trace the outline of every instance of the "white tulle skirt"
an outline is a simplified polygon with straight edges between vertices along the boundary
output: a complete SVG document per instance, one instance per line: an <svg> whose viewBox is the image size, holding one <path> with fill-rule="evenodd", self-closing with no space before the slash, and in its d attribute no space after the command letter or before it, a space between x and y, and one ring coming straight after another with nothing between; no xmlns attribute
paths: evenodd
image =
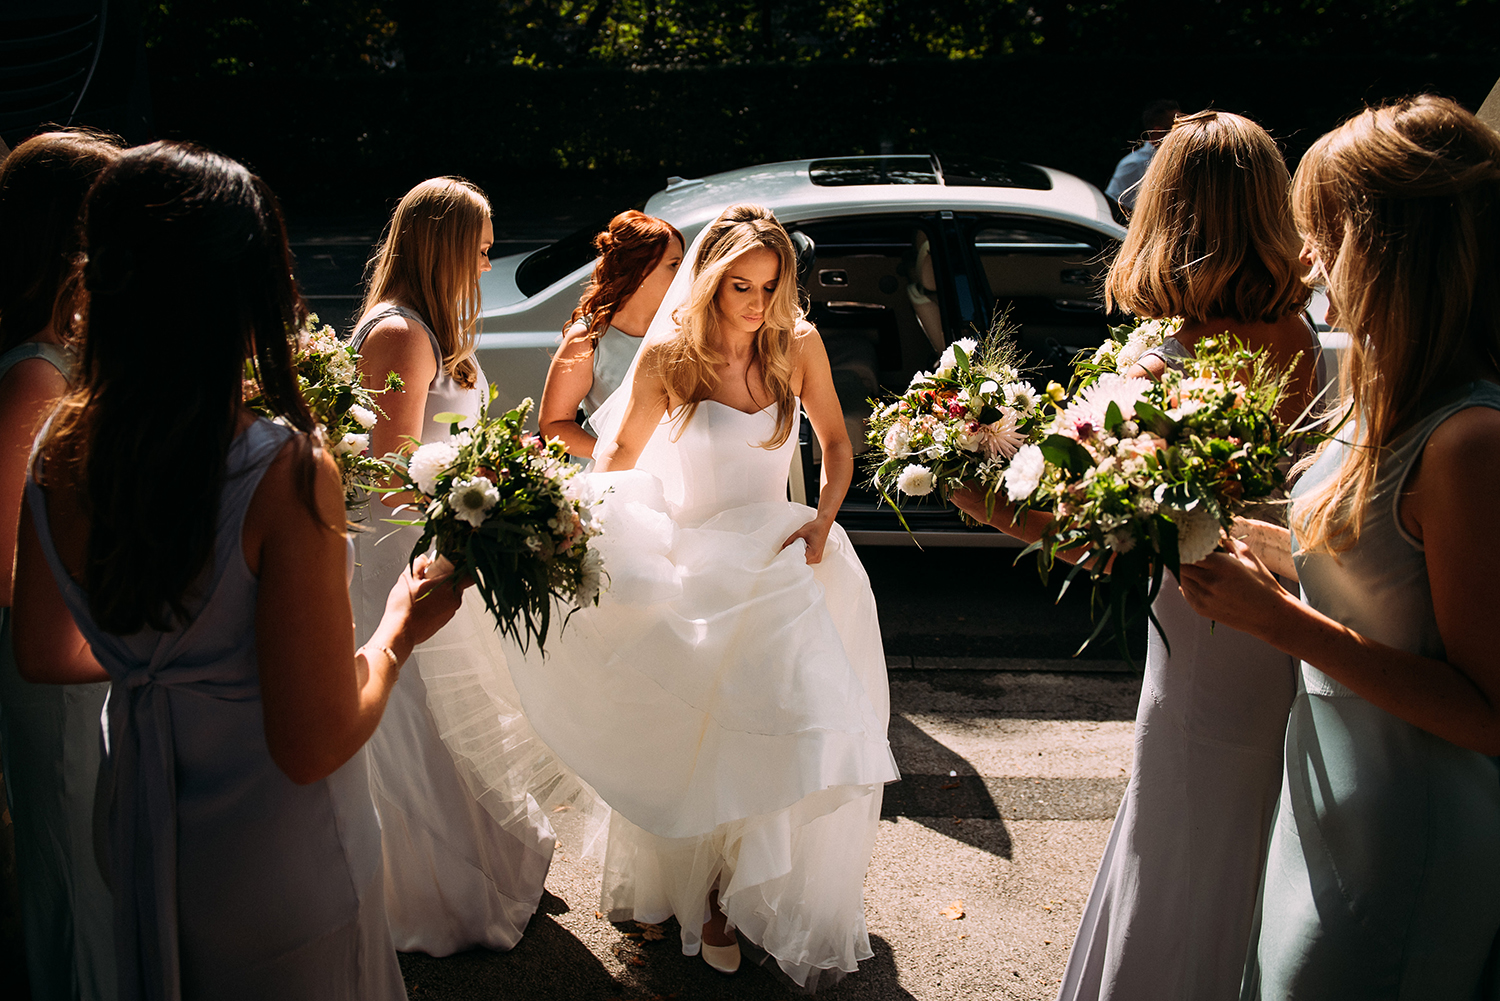
<svg viewBox="0 0 1500 1001"><path fill-rule="evenodd" d="M782 550L781 543L814 515L806 506L782 502L749 504L696 523L670 516L655 478L633 471L599 476L610 489L600 510L606 533L596 541L605 560L609 586L598 606L575 611L547 641L545 654L517 649L489 629L490 655L437 669L425 657L419 666L442 738L476 778L474 795L489 804L528 802L516 792L524 787L543 814L568 802L595 821L584 826L596 852L608 818L601 906L613 919L655 922L677 915L684 954L697 954L713 887L729 920L804 988L852 971L871 954L864 918L863 881L877 830L883 785L899 777L886 737L889 707L884 655L869 581L842 529L833 529L821 564L808 567L801 542ZM482 607L472 595L465 603L466 617Z"/></svg>

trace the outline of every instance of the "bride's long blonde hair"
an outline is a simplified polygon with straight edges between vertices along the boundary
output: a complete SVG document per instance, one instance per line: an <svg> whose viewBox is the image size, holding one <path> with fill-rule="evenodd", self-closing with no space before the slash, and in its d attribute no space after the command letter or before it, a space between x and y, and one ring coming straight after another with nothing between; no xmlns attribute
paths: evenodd
<svg viewBox="0 0 1500 1001"><path fill-rule="evenodd" d="M1303 158L1293 181L1293 207L1297 223L1327 268L1328 293L1351 340L1343 363L1338 413L1358 423L1338 471L1294 503L1291 515L1301 549L1341 552L1355 544L1375 486L1381 452L1412 423L1469 360L1500 363L1500 137L1451 100L1425 95L1364 111L1320 139ZM1335 444L1326 441L1307 463Z"/></svg>
<svg viewBox="0 0 1500 1001"><path fill-rule="evenodd" d="M771 250L779 258L779 278L755 337L754 352L765 385L777 406L777 421L773 435L761 447L776 449L788 439L796 409L791 383L793 373L792 342L803 314L797 293L795 253L789 235L768 209L751 203L731 205L709 227L693 266L693 278L687 298L674 315L680 332L653 352L652 363L672 398L683 403L675 421L678 433L692 419L699 404L713 395L720 385L718 370L726 360L713 345L721 328L715 296L733 264L747 253L761 249Z"/></svg>

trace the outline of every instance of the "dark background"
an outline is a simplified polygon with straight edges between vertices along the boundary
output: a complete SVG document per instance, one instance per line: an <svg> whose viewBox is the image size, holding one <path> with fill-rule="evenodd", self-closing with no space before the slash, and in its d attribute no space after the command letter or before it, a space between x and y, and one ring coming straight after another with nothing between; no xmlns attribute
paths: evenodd
<svg viewBox="0 0 1500 1001"><path fill-rule="evenodd" d="M0 135L13 145L45 120L98 125L137 141L158 137L190 138L245 160L273 185L295 219L379 217L412 182L437 174L460 173L505 200L589 190L623 206L659 188L668 174L695 175L776 159L874 152L976 152L1018 158L1067 170L1103 186L1116 160L1140 137L1140 108L1155 97L1174 97L1189 111L1209 105L1254 116L1282 141L1293 163L1315 137L1366 103L1418 91L1442 92L1476 109L1500 73L1500 0L1367 0L1102 2L963 0L941 4L886 0L772 2L641 0L0 0Z"/></svg>

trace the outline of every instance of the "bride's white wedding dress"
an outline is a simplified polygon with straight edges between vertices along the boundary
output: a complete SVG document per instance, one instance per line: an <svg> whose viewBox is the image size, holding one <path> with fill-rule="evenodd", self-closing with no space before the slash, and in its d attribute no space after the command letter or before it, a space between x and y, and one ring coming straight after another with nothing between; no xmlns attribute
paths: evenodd
<svg viewBox="0 0 1500 1001"><path fill-rule="evenodd" d="M806 988L851 971L871 954L864 917L862 883L876 837L883 785L899 777L886 737L889 705L884 655L869 581L842 528L832 529L821 564L806 565L804 543L778 548L815 513L784 498L796 432L774 451L757 446L774 432L774 410L748 413L708 400L672 442L673 425L659 427L633 471L587 475L602 493L600 549L609 581L599 605L578 610L548 639L545 656L506 645L509 678L470 662L434 678L423 668L433 709L451 749L488 782L476 794L512 798L518 782L532 788L545 806L573 792L547 747L611 807L601 906L613 919L658 922L675 913L682 927L683 952L697 954L713 886L731 923ZM526 719L506 706L518 696Z"/></svg>

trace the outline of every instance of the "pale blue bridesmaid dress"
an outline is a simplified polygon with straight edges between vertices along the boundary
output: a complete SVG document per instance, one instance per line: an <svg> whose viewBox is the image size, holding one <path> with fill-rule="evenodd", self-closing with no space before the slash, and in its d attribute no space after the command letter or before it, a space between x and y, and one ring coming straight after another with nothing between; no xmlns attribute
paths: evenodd
<svg viewBox="0 0 1500 1001"><path fill-rule="evenodd" d="M1287 718L1296 690L1295 660L1259 638L1214 623L1193 611L1169 576L1152 607L1171 649L1154 628L1148 628L1148 650L1137 716L1132 772L1071 950L1058 995L1060 1001L1232 1001L1239 993L1247 954L1252 942L1264 860L1281 784L1283 744ZM1176 368L1193 353L1170 337L1149 353ZM1327 381L1320 362L1317 382Z"/></svg>
<svg viewBox="0 0 1500 1001"><path fill-rule="evenodd" d="M101 750L101 716L110 683L70 685L31 684L20 677L13 659L8 608L0 611L0 758L4 765L8 803L14 828L28 973L33 1001L106 1001L114 997L115 975L111 922L112 902L94 856L92 829L94 800ZM72 365L69 355L60 345L26 341L0 356L0 380L17 364L34 357L46 361L68 379Z"/></svg>
<svg viewBox="0 0 1500 1001"><path fill-rule="evenodd" d="M1500 761L1459 747L1385 712L1304 662L1286 736L1284 784L1268 858L1258 947L1247 974L1245 995L1269 999L1500 999ZM1478 405L1500 410L1500 386L1481 380L1450 396L1393 443L1384 457L1358 542L1343 554L1311 553L1295 557L1306 602L1372 640L1434 659L1446 656L1435 618L1423 547L1401 527L1398 504L1414 465L1434 429L1459 410ZM1298 485L1295 497L1337 471L1342 449L1329 448Z"/></svg>
<svg viewBox="0 0 1500 1001"><path fill-rule="evenodd" d="M405 991L386 921L379 836L363 751L325 779L298 786L273 763L265 739L255 627L258 582L243 559L242 534L246 510L265 471L292 432L259 419L235 439L228 453L214 549L188 626L167 633L147 628L127 637L103 632L91 619L88 596L62 565L53 546L44 489L28 481L27 498L50 569L78 627L111 679L99 813L114 901L115 943L121 1001L191 998L338 1001L405 999Z"/></svg>

